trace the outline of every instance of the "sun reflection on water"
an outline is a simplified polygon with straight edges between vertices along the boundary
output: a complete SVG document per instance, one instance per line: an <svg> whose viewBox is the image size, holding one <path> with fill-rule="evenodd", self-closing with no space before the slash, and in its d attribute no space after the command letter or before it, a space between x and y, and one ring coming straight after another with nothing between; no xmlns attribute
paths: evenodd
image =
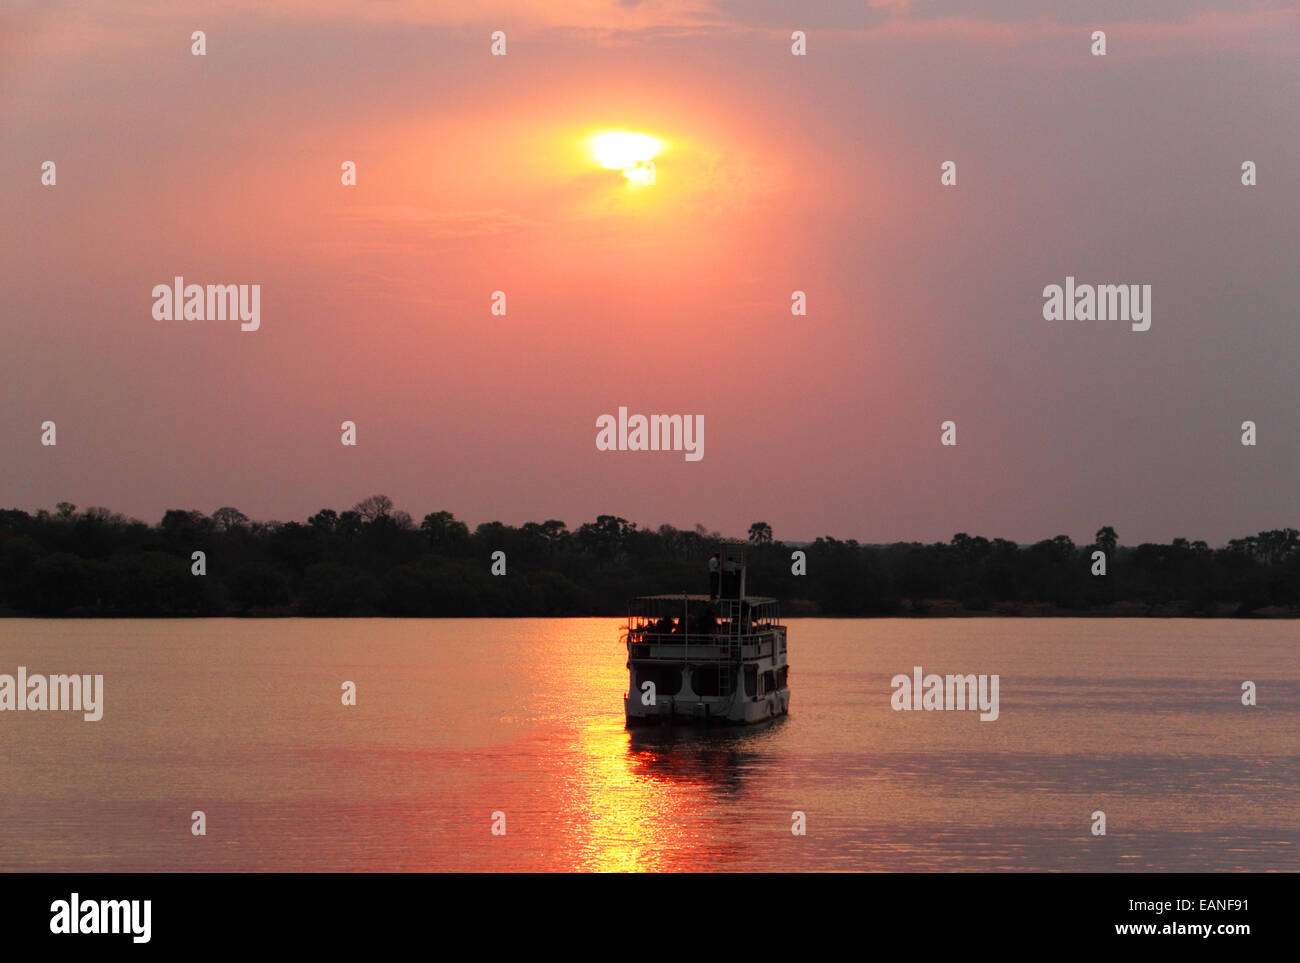
<svg viewBox="0 0 1300 963"><path fill-rule="evenodd" d="M734 736L715 731L656 730L631 732L605 719L581 729L577 746L579 760L571 797L573 832L580 840L573 869L626 872L708 868L708 857L724 842L730 853L746 848L743 836L733 837L726 816L744 793L745 755Z"/></svg>

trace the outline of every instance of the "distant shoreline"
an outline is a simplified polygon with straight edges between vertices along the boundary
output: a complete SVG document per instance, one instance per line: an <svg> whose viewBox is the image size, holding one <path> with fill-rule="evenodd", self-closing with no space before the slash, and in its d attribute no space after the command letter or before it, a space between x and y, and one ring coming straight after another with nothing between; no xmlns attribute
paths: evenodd
<svg viewBox="0 0 1300 963"><path fill-rule="evenodd" d="M515 526L493 521L471 528L448 511L431 512L418 521L377 494L342 512L324 509L302 522L255 522L231 506L208 514L193 510L168 510L156 525L61 501L53 512L0 509L0 618L407 617L621 617L634 596L707 591L709 558L723 546L744 558L747 595L778 599L783 617L1024 618L1300 618L1300 529L1282 528L1231 540L1221 548L1178 537L1167 544L1123 545L1114 528L1102 526L1089 544L1079 545L1063 534L1028 545L959 532L948 542L869 545L825 535L810 542L782 543L765 521L754 522L743 542L706 529L644 528L616 515L602 515L573 529L557 518Z"/></svg>
<svg viewBox="0 0 1300 963"><path fill-rule="evenodd" d="M1116 619L1219 621L1283 621L1300 619L1300 610L1273 606L1239 615L1233 607L1222 613L1188 613L1173 605L1118 607L1106 610L1073 611L1046 606L1025 605L1016 610L967 610L953 600L936 600L935 609L922 613L904 610L889 614L845 614L804 611L782 612L782 619L863 620L978 620L1013 618L1034 620L1073 619L1104 620ZM396 615L380 613L337 615L325 615L270 611L233 614L88 614L43 615L12 611L0 611L0 620L83 621L178 620L287 620L300 619L323 620L391 620L582 619L624 619L628 613L590 613L502 615Z"/></svg>

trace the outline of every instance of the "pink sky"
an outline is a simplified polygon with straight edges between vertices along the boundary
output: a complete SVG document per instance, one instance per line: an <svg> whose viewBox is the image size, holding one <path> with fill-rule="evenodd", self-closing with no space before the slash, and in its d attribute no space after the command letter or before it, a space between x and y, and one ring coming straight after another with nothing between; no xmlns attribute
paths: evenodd
<svg viewBox="0 0 1300 963"><path fill-rule="evenodd" d="M1300 522L1299 328L1294 291L1300 187L1300 15L1284 4L1222 2L1078 5L985 3L978 18L959 3L476 3L448 13L444 4L310 2L229 4L218 17L200 3L19 3L0 16L0 215L5 223L0 507L104 506L155 522L166 508L238 507L254 518L293 520L382 491L416 517L443 508L468 521L589 520L599 513L739 534L763 518L781 539L937 540L961 531L1026 541L1064 533L1081 540L1110 523L1127 543L1184 536L1212 542ZM1120 322L1045 322L1041 290L1070 274L1082 282L1152 284L1153 328L1139 335ZM193 283L260 283L261 330L242 334L237 323L153 320L151 288L178 275ZM596 451L596 417L618 409L705 416L705 456ZM637 191L593 161L582 141L601 127L645 131L665 141L654 187ZM790 56L793 29L808 32L808 57ZM958 423L958 447L939 446L942 421ZM1241 161L1257 162L1259 186L1240 186ZM339 444L341 421L358 423L358 447ZM939 185L942 161L958 163L958 187ZM1108 56L1090 56L1092 30L1107 31ZM489 56L490 33L507 32L507 57ZM793 290L808 292L808 317L790 315ZM1242 421L1258 423L1259 445L1240 445ZM489 314L492 291L507 292L508 316ZM40 424L57 422L58 446L41 447ZM190 55L190 32L207 32L207 56ZM357 162L358 186L340 185L342 161ZM43 161L57 162L58 186L40 185Z"/></svg>

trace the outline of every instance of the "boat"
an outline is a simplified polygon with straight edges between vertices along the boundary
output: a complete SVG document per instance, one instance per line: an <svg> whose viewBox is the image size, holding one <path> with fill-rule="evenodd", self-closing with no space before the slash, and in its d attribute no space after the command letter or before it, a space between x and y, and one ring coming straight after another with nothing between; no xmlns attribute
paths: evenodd
<svg viewBox="0 0 1300 963"><path fill-rule="evenodd" d="M743 549L725 544L711 562L710 594L672 594L641 596L631 600L624 636L630 685L624 697L627 727L662 724L749 725L765 722L788 714L790 701L786 627L780 623L777 599L746 595Z"/></svg>

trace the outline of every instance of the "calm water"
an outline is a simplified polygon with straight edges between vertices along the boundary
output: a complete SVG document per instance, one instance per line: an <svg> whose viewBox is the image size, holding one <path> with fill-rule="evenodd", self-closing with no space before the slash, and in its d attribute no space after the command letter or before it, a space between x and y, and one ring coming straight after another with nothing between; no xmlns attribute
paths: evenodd
<svg viewBox="0 0 1300 963"><path fill-rule="evenodd" d="M620 709L627 680L616 620L0 621L0 671L104 673L105 719L87 724L78 713L0 712L0 868L76 870L1171 870L1300 869L1300 626L1293 622L1085 620L791 620L792 716L762 731L627 733ZM1001 717L984 724L971 712L893 712L889 679L915 665L937 672L1000 674ZM1241 681L1258 683L1260 707L1240 706ZM207 812L208 836L190 835L191 810ZM341 706L342 681L357 682L358 706ZM1092 837L1089 816L1106 812L1107 836ZM807 836L790 834L794 810L806 812ZM506 813L506 836L490 833L493 811Z"/></svg>

